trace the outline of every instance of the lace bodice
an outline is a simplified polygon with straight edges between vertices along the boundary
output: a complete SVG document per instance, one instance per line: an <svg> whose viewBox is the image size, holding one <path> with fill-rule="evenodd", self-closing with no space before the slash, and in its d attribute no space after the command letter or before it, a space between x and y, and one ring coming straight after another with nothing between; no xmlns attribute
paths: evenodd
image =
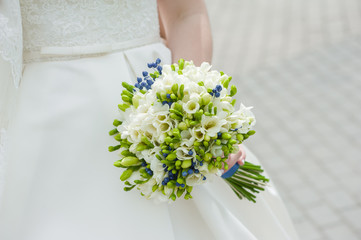
<svg viewBox="0 0 361 240"><path fill-rule="evenodd" d="M26 62L34 60L34 54L40 51L42 47L55 47L93 46L100 45L127 42L140 39L150 39L159 38L159 27L156 0L53 0L20 0L23 29L24 61Z"/></svg>

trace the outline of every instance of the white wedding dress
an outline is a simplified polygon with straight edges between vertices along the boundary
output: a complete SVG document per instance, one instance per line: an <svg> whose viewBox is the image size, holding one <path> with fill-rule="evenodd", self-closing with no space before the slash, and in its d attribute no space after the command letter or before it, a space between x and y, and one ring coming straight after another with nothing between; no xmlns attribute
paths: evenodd
<svg viewBox="0 0 361 240"><path fill-rule="evenodd" d="M5 181L0 211L0 240L30 240L115 239L244 239L297 239L293 226L278 194L272 184L258 196L256 204L244 200L240 201L228 186L220 179L195 188L192 200L178 200L172 204L156 204L143 198L138 191L124 192L119 177L121 171L113 166L116 156L108 152L107 147L114 144L114 140L107 134L117 113L117 105L120 101L121 81L134 82L136 76L146 69L146 64L160 57L164 63L171 63L171 52L160 40L156 0L96 0L92 1L64 0L21 0L24 51L24 69L19 90L19 104L15 120L11 125ZM249 150L247 161L258 162Z"/></svg>

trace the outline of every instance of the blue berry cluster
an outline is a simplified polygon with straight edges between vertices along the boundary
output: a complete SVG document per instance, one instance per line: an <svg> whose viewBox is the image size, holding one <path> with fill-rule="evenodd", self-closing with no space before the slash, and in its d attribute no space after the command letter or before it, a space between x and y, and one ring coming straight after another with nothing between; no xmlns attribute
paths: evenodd
<svg viewBox="0 0 361 240"><path fill-rule="evenodd" d="M152 84L153 85L156 78L156 76L148 73L147 71L144 71L142 72L143 78L139 77L137 77L137 82L134 86L140 90L141 90L144 88L147 90L151 89ZM159 64L161 63L161 61L158 57L156 61L156 62L147 64L148 68L152 69L153 68L157 70L160 76L162 73L162 68Z"/></svg>
<svg viewBox="0 0 361 240"><path fill-rule="evenodd" d="M147 168L147 164L144 160L144 162L142 162L141 166L145 167L145 171L151 176L153 175L153 171L151 169Z"/></svg>
<svg viewBox="0 0 361 240"><path fill-rule="evenodd" d="M220 93L222 89L222 86L221 85L217 85L214 89L213 88L211 92L208 93L212 96L215 96L216 98L220 97Z"/></svg>

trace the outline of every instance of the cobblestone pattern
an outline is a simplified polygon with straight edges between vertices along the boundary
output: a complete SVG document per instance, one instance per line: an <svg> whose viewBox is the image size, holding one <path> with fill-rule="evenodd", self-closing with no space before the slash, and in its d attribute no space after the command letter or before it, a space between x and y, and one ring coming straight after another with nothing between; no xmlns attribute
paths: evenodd
<svg viewBox="0 0 361 240"><path fill-rule="evenodd" d="M301 239L319 240L324 239L361 239L361 135L361 34L361 1L351 0L321 0L317 1L305 0L269 0L265 1L243 0L211 1L207 1L214 35L214 66L232 75L245 105L253 105L257 120L257 133L247 144L259 157L278 188L289 210Z"/></svg>

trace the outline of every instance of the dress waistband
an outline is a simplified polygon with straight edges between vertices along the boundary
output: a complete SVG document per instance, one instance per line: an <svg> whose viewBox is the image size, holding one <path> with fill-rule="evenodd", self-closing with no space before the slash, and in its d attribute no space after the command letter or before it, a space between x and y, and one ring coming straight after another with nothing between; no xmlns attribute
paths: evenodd
<svg viewBox="0 0 361 240"><path fill-rule="evenodd" d="M28 52L24 51L23 55L24 63L39 62L44 61L78 59L76 58L86 57L97 56L113 52L121 51L146 45L161 42L161 37L150 37L146 38L136 39L128 41L116 43L97 44L93 45L83 46L71 46L67 47L57 46L47 46L43 47L37 52Z"/></svg>

